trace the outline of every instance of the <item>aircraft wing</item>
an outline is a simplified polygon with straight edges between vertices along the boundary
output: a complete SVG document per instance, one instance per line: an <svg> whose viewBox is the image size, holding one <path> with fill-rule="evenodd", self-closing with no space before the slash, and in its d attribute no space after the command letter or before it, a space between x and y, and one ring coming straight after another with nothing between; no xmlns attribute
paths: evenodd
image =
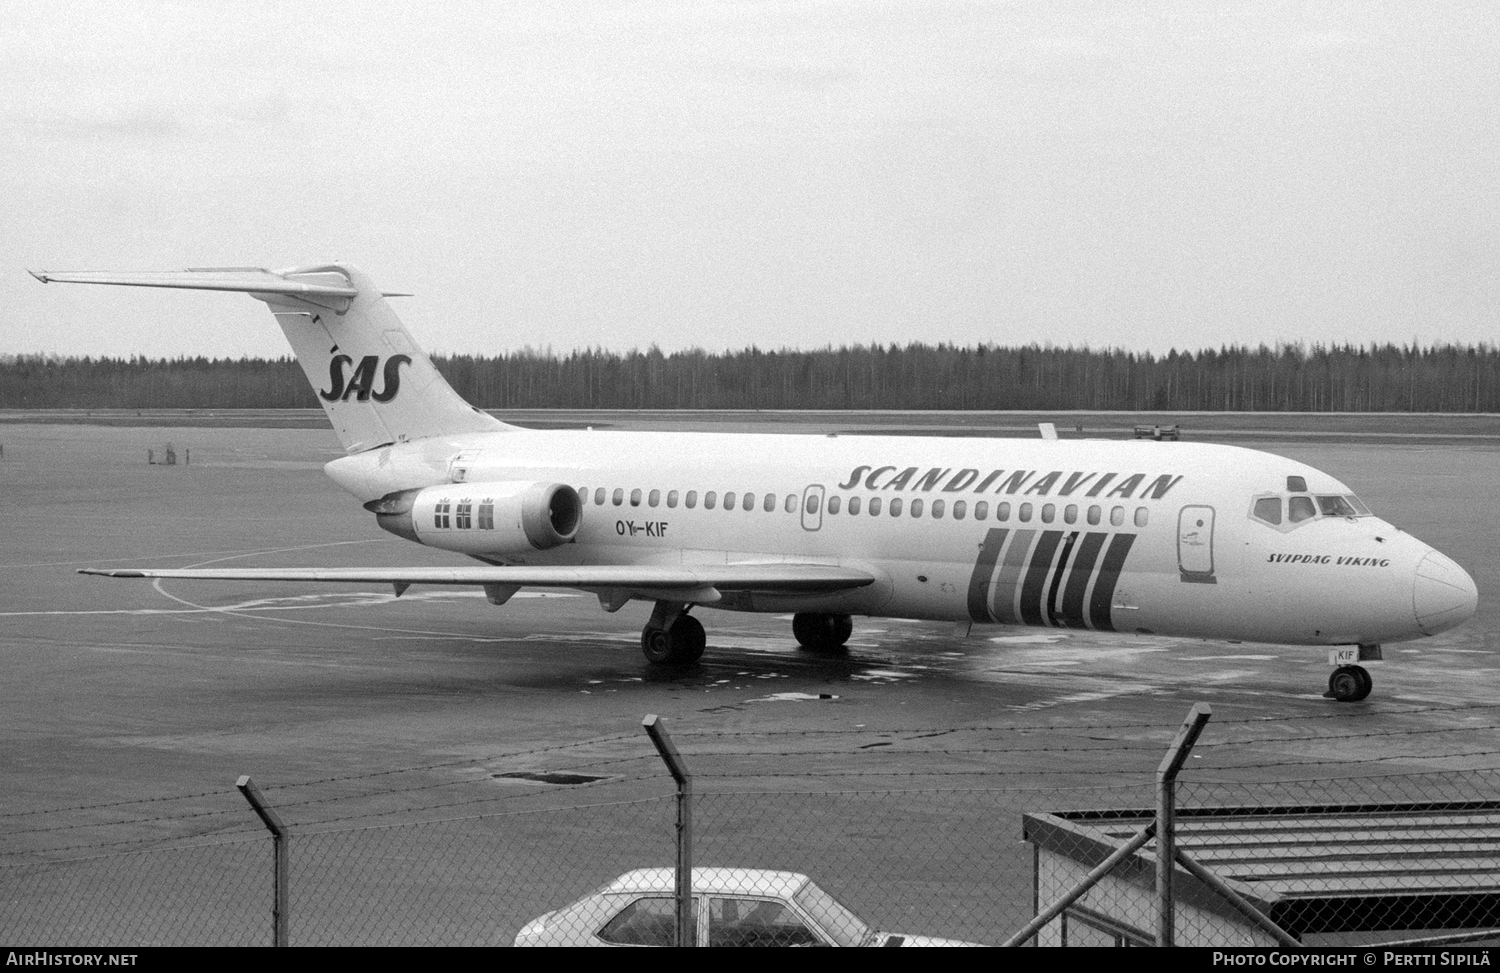
<svg viewBox="0 0 1500 973"><path fill-rule="evenodd" d="M876 579L869 571L836 565L801 563L758 563L717 565L501 566L477 566L414 568L287 568L81 569L78 573L119 578L159 578L203 580L386 583L394 585L398 595L414 584L464 585L485 586L492 600L503 600L520 587L572 588L631 597L710 604L719 601L723 592L826 593L871 585Z"/></svg>

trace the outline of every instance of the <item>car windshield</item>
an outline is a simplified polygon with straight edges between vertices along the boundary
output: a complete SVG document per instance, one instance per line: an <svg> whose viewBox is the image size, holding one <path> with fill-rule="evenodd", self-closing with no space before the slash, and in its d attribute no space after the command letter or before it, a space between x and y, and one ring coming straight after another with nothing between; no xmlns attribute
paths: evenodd
<svg viewBox="0 0 1500 973"><path fill-rule="evenodd" d="M839 946L856 947L862 944L870 932L865 923L810 880L793 897L795 902L810 915L813 919Z"/></svg>

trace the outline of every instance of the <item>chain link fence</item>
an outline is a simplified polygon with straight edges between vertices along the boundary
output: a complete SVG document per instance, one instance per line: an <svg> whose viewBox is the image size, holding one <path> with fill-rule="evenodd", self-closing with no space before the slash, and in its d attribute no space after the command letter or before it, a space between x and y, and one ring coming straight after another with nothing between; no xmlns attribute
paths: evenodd
<svg viewBox="0 0 1500 973"><path fill-rule="evenodd" d="M691 776L692 937L718 945L953 941L996 944L1011 940L1039 913L1075 892L1078 897L1026 941L1057 945L1154 943L1160 907L1153 836L1078 891L1088 874L1157 822L1157 770L1175 727L1041 725L772 734L682 733L677 740ZM541 751L286 785L260 782L289 829L288 932L291 945L439 945L571 942L673 942L677 924L678 798L644 734L624 734ZM1321 767L1263 759L1264 746L1299 747L1286 724L1242 720L1210 728L1177 788L1172 908L1177 943L1230 946L1275 943L1277 928L1304 945L1339 945L1485 935L1500 924L1500 780L1495 769L1469 766L1423 772L1373 762L1358 776L1328 777ZM0 815L0 938L31 944L243 945L273 942L275 897L272 840L233 787L222 792Z"/></svg>

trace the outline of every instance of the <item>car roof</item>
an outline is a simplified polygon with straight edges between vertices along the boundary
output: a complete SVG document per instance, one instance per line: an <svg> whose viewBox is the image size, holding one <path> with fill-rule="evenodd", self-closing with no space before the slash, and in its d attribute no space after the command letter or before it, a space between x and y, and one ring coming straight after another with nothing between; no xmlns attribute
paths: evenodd
<svg viewBox="0 0 1500 973"><path fill-rule="evenodd" d="M746 868L720 867L693 867L693 892L698 893L725 893L790 897L810 881L807 875L786 871ZM670 893L675 890L675 868L660 867L633 870L620 876L600 889L599 892L655 892Z"/></svg>

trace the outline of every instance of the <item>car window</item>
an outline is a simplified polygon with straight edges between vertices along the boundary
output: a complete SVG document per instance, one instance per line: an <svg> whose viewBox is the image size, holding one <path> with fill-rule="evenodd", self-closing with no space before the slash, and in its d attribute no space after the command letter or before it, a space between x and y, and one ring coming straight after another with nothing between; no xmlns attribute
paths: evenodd
<svg viewBox="0 0 1500 973"><path fill-rule="evenodd" d="M795 893L794 901L811 916L816 923L841 946L854 947L862 945L871 933L868 927L853 913L814 883L810 881Z"/></svg>
<svg viewBox="0 0 1500 973"><path fill-rule="evenodd" d="M768 900L712 897L709 901L709 945L729 947L772 947L825 945L818 935L785 903Z"/></svg>
<svg viewBox="0 0 1500 973"><path fill-rule="evenodd" d="M670 896L651 896L635 899L628 904L598 931L597 938L615 945L673 947L675 942L676 899Z"/></svg>

